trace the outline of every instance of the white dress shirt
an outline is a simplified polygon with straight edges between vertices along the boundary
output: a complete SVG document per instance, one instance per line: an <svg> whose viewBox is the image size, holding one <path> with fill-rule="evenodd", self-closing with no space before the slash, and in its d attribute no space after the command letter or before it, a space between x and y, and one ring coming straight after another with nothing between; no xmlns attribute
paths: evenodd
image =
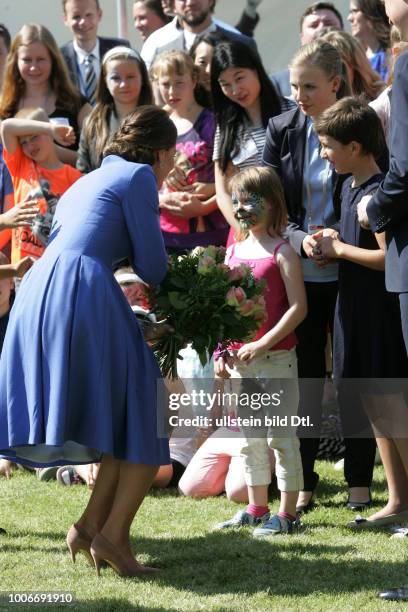
<svg viewBox="0 0 408 612"><path fill-rule="evenodd" d="M161 28L153 32L144 43L141 51L141 55L148 69L149 69L157 56L164 51L177 50L189 50L198 34L191 33L186 31L179 25L178 18L174 17L172 21ZM200 33L200 35L216 30L217 25L235 33L240 34L238 30L221 22L213 17L210 27Z"/></svg>

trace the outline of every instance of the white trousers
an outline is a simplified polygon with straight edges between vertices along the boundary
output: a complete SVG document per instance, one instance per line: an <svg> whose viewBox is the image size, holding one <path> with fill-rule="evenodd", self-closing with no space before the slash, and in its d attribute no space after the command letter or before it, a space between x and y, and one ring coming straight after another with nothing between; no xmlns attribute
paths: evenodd
<svg viewBox="0 0 408 612"><path fill-rule="evenodd" d="M303 490L303 473L298 439L292 427L292 435L285 436L285 429L279 426L271 425L253 428L242 427L242 444L241 453L244 457L246 482L248 486L267 485L271 482L271 473L269 455L269 448L273 449L276 462L276 474L279 491L290 491ZM277 379L276 389L284 388L284 398L282 394L284 412L290 424L290 417L297 414L299 401L299 394L297 378L297 361L295 349L289 350L269 351L268 354L248 364L236 360L234 368L230 370L231 378L247 379L249 384L241 387L251 389L251 384L248 379L257 380ZM274 406L259 408L252 416L260 418L263 424L266 416L270 418L274 416ZM240 407L237 414L243 414Z"/></svg>

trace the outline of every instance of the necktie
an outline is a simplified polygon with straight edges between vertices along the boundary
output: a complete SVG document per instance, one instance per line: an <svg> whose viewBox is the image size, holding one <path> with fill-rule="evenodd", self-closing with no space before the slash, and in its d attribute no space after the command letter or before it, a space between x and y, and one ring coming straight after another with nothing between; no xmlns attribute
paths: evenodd
<svg viewBox="0 0 408 612"><path fill-rule="evenodd" d="M96 86L97 82L96 75L93 64L94 55L92 53L86 57L84 61L85 73L85 92L86 96L91 104L93 105L95 104L95 100Z"/></svg>

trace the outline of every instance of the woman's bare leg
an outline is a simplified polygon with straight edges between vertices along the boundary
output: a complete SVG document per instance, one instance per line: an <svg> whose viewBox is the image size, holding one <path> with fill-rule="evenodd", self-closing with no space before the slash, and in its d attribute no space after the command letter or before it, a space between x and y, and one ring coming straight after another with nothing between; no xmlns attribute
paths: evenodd
<svg viewBox="0 0 408 612"><path fill-rule="evenodd" d="M400 431L404 437L408 425L407 420L408 411L403 394L385 394L381 396L369 396L363 399L365 409L371 421L385 472L388 487L389 497L386 506L368 518L368 520L373 520L408 509L408 437L396 438L396 432Z"/></svg>
<svg viewBox="0 0 408 612"><path fill-rule="evenodd" d="M393 441L398 451L399 456L404 469L405 474L408 479L408 438L394 438Z"/></svg>
<svg viewBox="0 0 408 612"><path fill-rule="evenodd" d="M78 523L82 527L92 536L101 531L111 511L119 479L121 462L113 458L111 455L105 454L102 459L95 485L87 505Z"/></svg>
<svg viewBox="0 0 408 612"><path fill-rule="evenodd" d="M387 482L389 495L387 504L380 510L368 518L368 520L375 520L391 514L395 514L408 509L408 478L395 440L384 438L377 438L377 443L384 468ZM408 454L408 440L405 439L400 441L405 443L405 453Z"/></svg>
<svg viewBox="0 0 408 612"><path fill-rule="evenodd" d="M154 480L151 487L160 488L166 488L169 484L173 476L173 464L168 464L166 465L162 465L155 476Z"/></svg>
<svg viewBox="0 0 408 612"><path fill-rule="evenodd" d="M120 461L119 477L110 510L105 522L100 532L111 544L120 549L123 555L132 555L130 544L130 528L135 515L149 490L159 467L141 464L134 464L123 461ZM99 477L94 490L95 492Z"/></svg>

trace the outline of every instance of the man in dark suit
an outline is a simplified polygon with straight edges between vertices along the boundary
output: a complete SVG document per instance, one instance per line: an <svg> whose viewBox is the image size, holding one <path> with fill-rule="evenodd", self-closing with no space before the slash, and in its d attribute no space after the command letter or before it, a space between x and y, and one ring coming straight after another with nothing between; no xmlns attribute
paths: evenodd
<svg viewBox="0 0 408 612"><path fill-rule="evenodd" d="M99 0L63 0L64 20L65 24L72 32L74 39L61 47L61 51L65 59L71 79L78 88L83 96L87 98L93 105L95 101L95 91L100 72L101 61L105 53L112 48L119 45L130 46L129 41L117 38L107 38L97 36L98 27L102 17L102 11L99 4Z"/></svg>
<svg viewBox="0 0 408 612"><path fill-rule="evenodd" d="M408 108L408 52L406 51L399 58L396 65L392 91L391 106L390 159L389 170L383 182L371 199L368 195L359 203L359 217L362 222L369 225L374 232L386 232L387 251L386 256L386 286L388 291L400 294L400 306L405 344L408 352L408 124L407 120ZM397 4L404 5L406 9L407 30L405 40L408 40L408 0L397 0ZM386 8L391 2L385 2Z"/></svg>
<svg viewBox="0 0 408 612"><path fill-rule="evenodd" d="M406 348L408 353L408 120L408 50L397 59L392 90L391 109L390 164L388 173L374 196L363 198L358 206L359 219L363 226L369 226L375 232L386 232L386 290L399 294L402 325ZM386 12L391 22L399 29L402 40L408 41L408 0L384 0ZM408 586L385 590L378 595L385 600L408 601Z"/></svg>
<svg viewBox="0 0 408 612"><path fill-rule="evenodd" d="M301 45L309 44L320 33L323 28L332 27L342 30L344 26L342 16L332 2L316 2L305 8L300 19L300 39ZM282 96L291 96L291 89L289 77L289 69L287 68L270 75Z"/></svg>

